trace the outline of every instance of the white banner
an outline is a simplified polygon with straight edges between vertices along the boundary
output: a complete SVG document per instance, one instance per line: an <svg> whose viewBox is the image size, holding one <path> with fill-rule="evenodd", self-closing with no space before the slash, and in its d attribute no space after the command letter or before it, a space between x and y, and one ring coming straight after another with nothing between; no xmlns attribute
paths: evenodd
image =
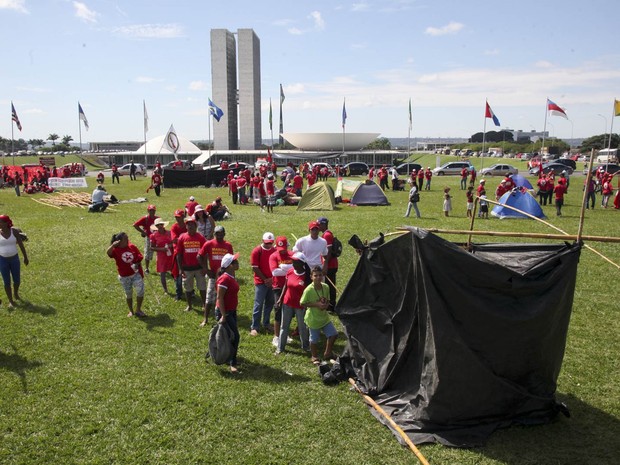
<svg viewBox="0 0 620 465"><path fill-rule="evenodd" d="M50 177L48 180L48 186L55 189L64 188L84 188L88 187L85 177L62 178L54 177Z"/></svg>

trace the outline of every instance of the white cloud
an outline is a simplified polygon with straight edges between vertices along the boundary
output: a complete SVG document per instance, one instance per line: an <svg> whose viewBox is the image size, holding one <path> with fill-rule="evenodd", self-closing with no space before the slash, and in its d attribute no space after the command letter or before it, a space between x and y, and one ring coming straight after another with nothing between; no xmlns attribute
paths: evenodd
<svg viewBox="0 0 620 465"><path fill-rule="evenodd" d="M314 23L314 27L317 29L322 30L325 28L325 22L322 17L320 12L318 11L314 11L310 13L309 18L311 18L312 19Z"/></svg>
<svg viewBox="0 0 620 465"><path fill-rule="evenodd" d="M25 114L42 114L44 113L43 110L42 110L38 108L33 108L31 109L27 109L22 112Z"/></svg>
<svg viewBox="0 0 620 465"><path fill-rule="evenodd" d="M191 81L189 85L189 89L193 91L199 91L206 90L208 89L208 85L206 82L202 81Z"/></svg>
<svg viewBox="0 0 620 465"><path fill-rule="evenodd" d="M272 24L275 26L285 27L294 22L292 19L288 19L284 18L284 19L275 20Z"/></svg>
<svg viewBox="0 0 620 465"><path fill-rule="evenodd" d="M89 9L84 3L75 1L74 0L73 5L75 9L75 16L85 21L95 23L97 22L97 17L99 14L93 10Z"/></svg>
<svg viewBox="0 0 620 465"><path fill-rule="evenodd" d="M183 29L180 25L174 24L143 24L141 25L134 25L117 28L113 31L120 35L133 38L161 38L165 39L183 37Z"/></svg>
<svg viewBox="0 0 620 465"><path fill-rule="evenodd" d="M299 29L294 27L295 28L289 28L288 31L290 34L295 35L301 35L304 33L303 31Z"/></svg>
<svg viewBox="0 0 620 465"><path fill-rule="evenodd" d="M370 5L368 3L364 2L359 2L361 3L353 3L351 7L351 11L358 12L364 11L368 11L370 9Z"/></svg>
<svg viewBox="0 0 620 465"><path fill-rule="evenodd" d="M46 88L30 87L24 87L18 86L17 89L21 91L36 93L45 93L50 91L50 90Z"/></svg>
<svg viewBox="0 0 620 465"><path fill-rule="evenodd" d="M546 69L553 68L554 65L550 62L545 60L541 60L535 63L535 67L543 69Z"/></svg>
<svg viewBox="0 0 620 465"><path fill-rule="evenodd" d="M25 14L29 14L29 12L25 6L25 0L0 0L0 9L4 9L13 10Z"/></svg>
<svg viewBox="0 0 620 465"><path fill-rule="evenodd" d="M484 53L483 51L484 55L490 56L495 55L499 55L500 53L499 49L495 48L496 49L485 50Z"/></svg>
<svg viewBox="0 0 620 465"><path fill-rule="evenodd" d="M285 96L293 95L297 95L305 93L306 89L305 90L305 85L301 83L297 83L289 85L283 86Z"/></svg>
<svg viewBox="0 0 620 465"><path fill-rule="evenodd" d="M439 36L451 34L455 34L464 28L464 24L452 21L446 25L439 28L431 27L426 27L425 33L432 36Z"/></svg>

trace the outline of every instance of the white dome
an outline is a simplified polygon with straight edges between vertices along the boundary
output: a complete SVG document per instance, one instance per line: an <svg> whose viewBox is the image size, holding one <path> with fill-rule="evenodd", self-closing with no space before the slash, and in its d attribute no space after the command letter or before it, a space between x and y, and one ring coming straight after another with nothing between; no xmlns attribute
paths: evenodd
<svg viewBox="0 0 620 465"><path fill-rule="evenodd" d="M304 150L331 151L343 151L343 133L283 133L282 135L286 140L299 149ZM344 151L354 151L362 149L379 136L381 133L344 133Z"/></svg>

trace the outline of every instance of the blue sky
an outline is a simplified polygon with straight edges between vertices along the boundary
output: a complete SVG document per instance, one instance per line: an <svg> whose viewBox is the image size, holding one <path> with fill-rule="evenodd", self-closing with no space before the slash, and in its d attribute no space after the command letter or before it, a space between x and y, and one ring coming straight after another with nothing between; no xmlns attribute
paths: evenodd
<svg viewBox="0 0 620 465"><path fill-rule="evenodd" d="M14 103L24 130L15 137L45 139L52 132L78 140L77 103L79 99L91 127L82 133L82 142L143 139L142 100L146 101L149 117L149 138L162 135L173 123L179 135L194 140L208 138L207 99L212 95L209 34L211 28L253 28L261 40L263 137L269 139L268 108L271 97L274 110L274 138L277 134L279 83L284 86L284 132L341 132L342 101L346 96L348 132L377 132L387 137L407 137L408 128L408 100L412 99L413 117L412 137L467 137L483 129L485 98L501 122L501 126L527 131L544 128L546 97L563 107L571 120L549 116L547 130L559 138L584 137L609 131L614 98L620 98L620 52L617 37L620 3L609 1L569 2L556 0L508 2L423 0L295 1L115 0L0 0L0 36L3 46L3 65L0 69L0 108L6 108L6 118L0 119L0 137L11 137L10 100ZM615 132L620 132L620 121L615 121ZM496 129L488 119L487 130Z"/></svg>

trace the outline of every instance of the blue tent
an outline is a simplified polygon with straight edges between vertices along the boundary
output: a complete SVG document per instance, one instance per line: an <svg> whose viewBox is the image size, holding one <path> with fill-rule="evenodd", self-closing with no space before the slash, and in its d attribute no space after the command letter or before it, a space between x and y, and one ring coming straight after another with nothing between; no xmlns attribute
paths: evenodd
<svg viewBox="0 0 620 465"><path fill-rule="evenodd" d="M540 206L534 197L527 191L516 188L511 191L506 193L500 198L499 203L503 205L496 205L491 212L492 215L501 219L508 218L529 218L525 215L512 209L502 206L504 205L508 205L538 218L546 218Z"/></svg>
<svg viewBox="0 0 620 465"><path fill-rule="evenodd" d="M524 187L527 189L533 189L533 187L529 181L523 176L519 174L514 174L512 177L512 181L514 182L517 187Z"/></svg>

